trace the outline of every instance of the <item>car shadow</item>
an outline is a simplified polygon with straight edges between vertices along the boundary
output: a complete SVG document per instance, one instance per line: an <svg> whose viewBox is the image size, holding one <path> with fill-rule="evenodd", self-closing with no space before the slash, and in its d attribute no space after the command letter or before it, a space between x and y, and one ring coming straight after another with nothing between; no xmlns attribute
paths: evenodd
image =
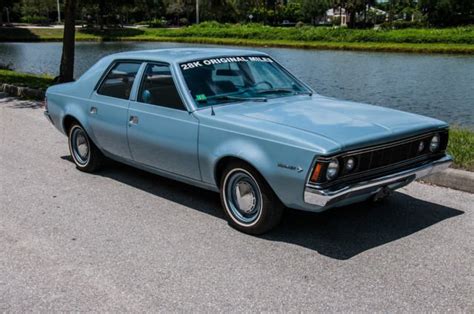
<svg viewBox="0 0 474 314"><path fill-rule="evenodd" d="M269 240L293 243L316 251L325 256L341 260L349 259L365 251L408 236L431 226L444 220L463 214L463 211L430 202L401 193L395 192L391 197L379 203L373 203L365 202L339 208L334 208L322 213L317 214L293 210L287 210L278 229L263 237Z"/></svg>
<svg viewBox="0 0 474 314"><path fill-rule="evenodd" d="M451 208L412 197L405 194L396 192L392 197L378 204L371 204L367 202L329 210L322 213L312 213L289 209L285 211L281 224L274 230L260 237L265 240L284 242L298 245L316 251L325 256L340 260L349 259L365 251L408 236L442 221L463 214L463 211ZM200 211L204 213L224 219L218 194L143 171L119 163L111 162L106 168L96 174L110 178L152 194ZM71 156L63 156L62 159L72 161Z"/></svg>

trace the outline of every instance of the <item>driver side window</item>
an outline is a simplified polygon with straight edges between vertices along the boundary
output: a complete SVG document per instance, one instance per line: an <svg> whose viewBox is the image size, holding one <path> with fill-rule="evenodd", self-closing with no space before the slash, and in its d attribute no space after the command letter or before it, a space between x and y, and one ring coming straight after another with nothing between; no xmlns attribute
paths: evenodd
<svg viewBox="0 0 474 314"><path fill-rule="evenodd" d="M161 106L174 109L186 110L174 83L170 69L168 65L160 64L148 64L143 75L143 78L139 92L138 101L144 103Z"/></svg>

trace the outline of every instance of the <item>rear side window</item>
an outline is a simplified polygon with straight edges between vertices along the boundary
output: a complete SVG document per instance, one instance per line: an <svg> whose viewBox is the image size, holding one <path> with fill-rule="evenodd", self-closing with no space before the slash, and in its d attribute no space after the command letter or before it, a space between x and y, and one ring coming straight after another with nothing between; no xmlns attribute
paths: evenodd
<svg viewBox="0 0 474 314"><path fill-rule="evenodd" d="M141 102L174 109L185 110L185 107L180 97L173 80L169 66L164 64L148 64L145 70L142 83L138 97L138 101Z"/></svg>
<svg viewBox="0 0 474 314"><path fill-rule="evenodd" d="M112 68L103 81L97 92L102 95L123 99L129 99L130 93L135 79L138 71L142 63L126 62L119 62Z"/></svg>

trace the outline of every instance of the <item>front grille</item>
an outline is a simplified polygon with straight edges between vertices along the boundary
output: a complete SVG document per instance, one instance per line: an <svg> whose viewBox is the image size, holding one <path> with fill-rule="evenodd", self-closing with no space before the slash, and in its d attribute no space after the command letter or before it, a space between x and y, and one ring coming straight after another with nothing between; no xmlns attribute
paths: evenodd
<svg viewBox="0 0 474 314"><path fill-rule="evenodd" d="M322 187L348 181L352 181L355 178L361 179L374 174L379 173L396 168L400 168L410 164L422 162L432 158L437 157L445 151L448 141L448 131L444 130L439 132L434 132L427 134L411 138L372 147L357 150L330 157L319 158L317 162L321 162L322 168L321 173L325 173L329 159L337 158L341 167L338 178L329 182L324 175L320 175L317 182L308 182L311 184L315 184ZM440 149L433 154L429 149L429 144L432 138L435 133L440 134ZM348 172L344 170L345 161L350 158L354 158L356 165L352 171ZM423 150L419 150L420 142L423 142Z"/></svg>

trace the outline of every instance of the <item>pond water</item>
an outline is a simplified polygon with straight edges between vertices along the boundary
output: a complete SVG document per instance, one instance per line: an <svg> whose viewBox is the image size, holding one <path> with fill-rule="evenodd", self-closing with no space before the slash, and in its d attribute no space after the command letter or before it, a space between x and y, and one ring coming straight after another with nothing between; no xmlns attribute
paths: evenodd
<svg viewBox="0 0 474 314"><path fill-rule="evenodd" d="M474 129L474 56L389 53L311 50L276 48L254 48L270 54L301 79L306 82L322 95L368 103L423 114ZM16 70L25 72L57 74L62 48L61 43L0 43L0 63L11 63ZM99 43L80 42L76 44L76 78L101 57L118 51L196 46L210 47L214 45L203 45L176 43L129 42Z"/></svg>

